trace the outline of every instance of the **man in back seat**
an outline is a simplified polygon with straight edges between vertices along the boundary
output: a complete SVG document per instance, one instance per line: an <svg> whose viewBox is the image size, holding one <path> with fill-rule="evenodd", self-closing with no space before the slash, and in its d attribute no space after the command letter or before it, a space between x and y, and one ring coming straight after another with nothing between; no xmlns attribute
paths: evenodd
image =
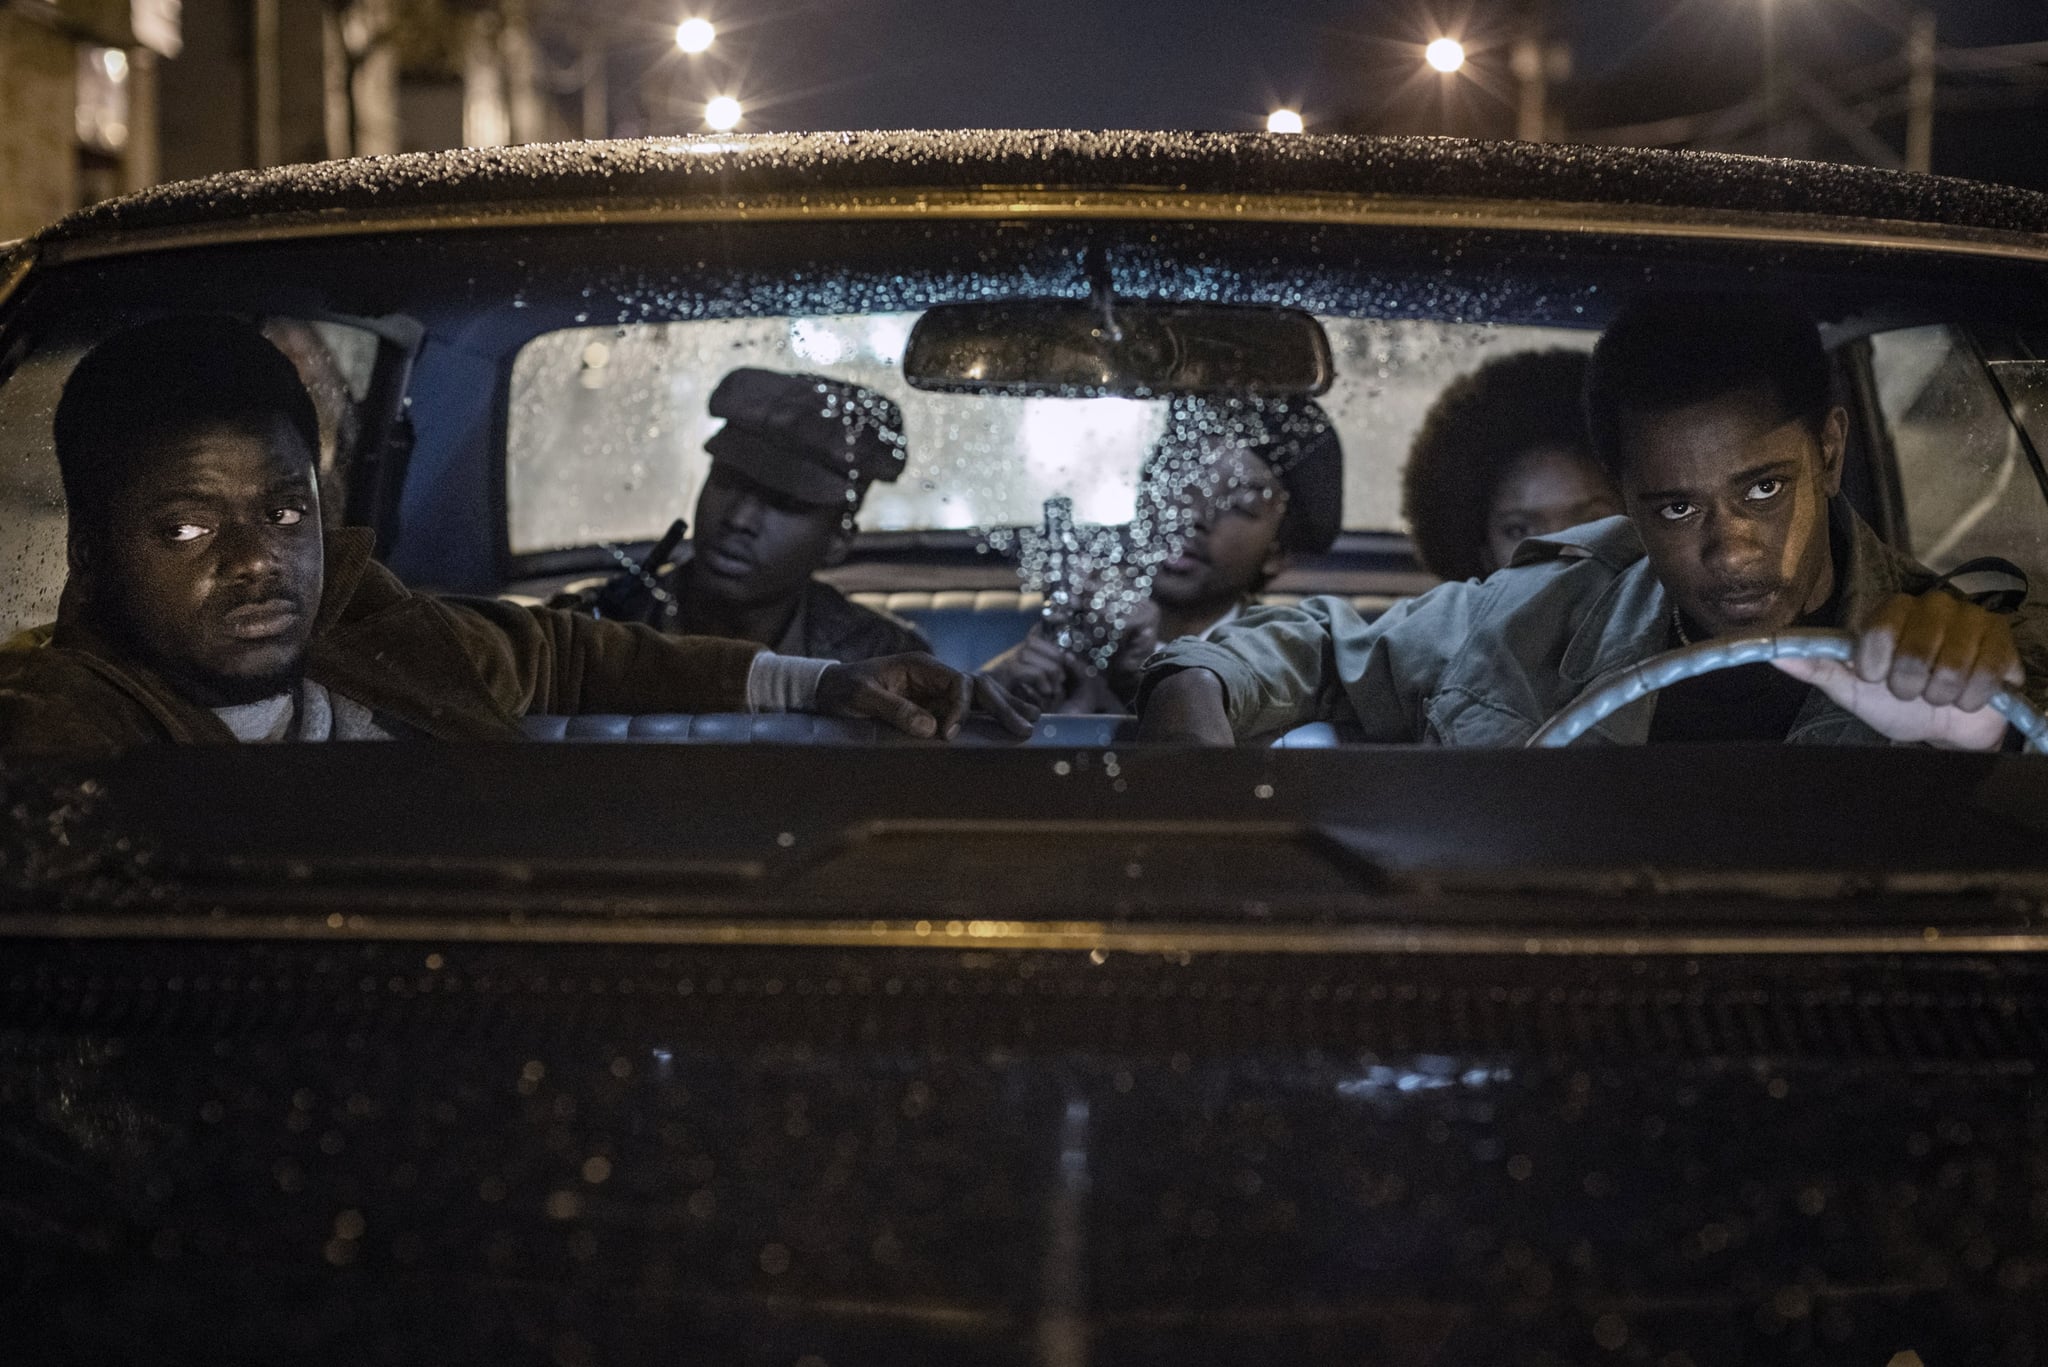
<svg viewBox="0 0 2048 1367"><path fill-rule="evenodd" d="M1141 469L1132 547L1142 558L1146 546L1175 552L1154 569L1149 594L1117 629L1116 645L1102 668L1057 642L1062 628L1086 638L1091 624L1059 620L1037 623L1023 642L985 667L1009 690L1050 712L1111 713L1127 711L1145 662L1161 644L1185 637L1203 639L1233 620L1285 567L1291 554L1325 551L1336 538L1342 511L1343 455L1333 425L1313 400L1179 396L1171 401L1166 429Z"/></svg>
<svg viewBox="0 0 2048 1367"><path fill-rule="evenodd" d="M921 632L896 617L858 605L813 576L844 561L856 534L855 517L872 482L895 482L907 462L899 406L870 388L817 376L740 367L725 376L710 398L709 413L727 421L705 444L713 463L696 505L693 537L675 560L620 574L605 586L560 604L593 610L600 616L645 622L665 631L749 640L784 653L849 662L931 649ZM677 549L683 524L679 522L659 549Z"/></svg>
<svg viewBox="0 0 2048 1367"><path fill-rule="evenodd" d="M878 720L918 736L951 736L972 702L1023 735L1030 723L988 680L971 680L924 654L850 664L772 654L752 642L662 635L648 628L488 599L443 598L412 592L373 559L366 528L322 529L315 410L291 363L249 323L223 316L161 319L116 336L87 355L68 380L53 423L69 518L69 571L57 623L47 643L0 650L0 757L115 751L150 742L313 741L423 737L452 740L516 739L525 713L807 711Z"/></svg>

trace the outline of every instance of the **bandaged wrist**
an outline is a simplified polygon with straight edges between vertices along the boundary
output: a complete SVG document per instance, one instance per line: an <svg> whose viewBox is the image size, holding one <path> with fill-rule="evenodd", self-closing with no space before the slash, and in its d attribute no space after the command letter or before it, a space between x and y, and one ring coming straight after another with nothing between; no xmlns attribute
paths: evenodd
<svg viewBox="0 0 2048 1367"><path fill-rule="evenodd" d="M815 703L820 679L837 661L785 655L764 651L754 657L748 677L746 691L748 709L755 713L811 710Z"/></svg>

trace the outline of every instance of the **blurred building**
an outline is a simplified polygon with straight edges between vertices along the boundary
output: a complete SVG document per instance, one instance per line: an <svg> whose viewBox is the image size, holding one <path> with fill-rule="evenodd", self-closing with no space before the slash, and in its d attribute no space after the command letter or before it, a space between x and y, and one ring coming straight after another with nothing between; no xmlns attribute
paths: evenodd
<svg viewBox="0 0 2048 1367"><path fill-rule="evenodd" d="M80 205L163 180L347 156L533 141L577 135L585 125L581 86L553 79L526 0L181 0L70 0L0 0L0 242L29 234Z"/></svg>
<svg viewBox="0 0 2048 1367"><path fill-rule="evenodd" d="M179 52L180 32L177 0L0 0L0 241L27 234L82 203L157 180L157 82L160 61Z"/></svg>

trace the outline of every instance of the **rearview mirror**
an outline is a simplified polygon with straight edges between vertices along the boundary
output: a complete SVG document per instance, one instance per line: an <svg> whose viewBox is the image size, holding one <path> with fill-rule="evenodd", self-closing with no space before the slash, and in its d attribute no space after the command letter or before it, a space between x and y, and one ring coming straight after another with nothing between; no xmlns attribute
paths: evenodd
<svg viewBox="0 0 2048 1367"><path fill-rule="evenodd" d="M1317 395L1329 389L1335 374L1327 336L1316 318L1304 311L1273 307L1115 301L1023 300L936 306L923 314L911 333L904 360L905 377L915 389L989 394L1148 397L1179 393L1229 393L1261 397Z"/></svg>

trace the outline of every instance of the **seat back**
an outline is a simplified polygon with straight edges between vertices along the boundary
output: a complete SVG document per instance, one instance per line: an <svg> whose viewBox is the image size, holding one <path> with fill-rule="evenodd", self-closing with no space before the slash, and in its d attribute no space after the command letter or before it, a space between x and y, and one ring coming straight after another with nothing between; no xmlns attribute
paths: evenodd
<svg viewBox="0 0 2048 1367"><path fill-rule="evenodd" d="M1043 595L1012 590L950 590L878 593L856 593L849 596L858 604L897 615L918 628L932 643L934 655L953 667L968 672L978 670L998 655L1021 642L1040 615Z"/></svg>

